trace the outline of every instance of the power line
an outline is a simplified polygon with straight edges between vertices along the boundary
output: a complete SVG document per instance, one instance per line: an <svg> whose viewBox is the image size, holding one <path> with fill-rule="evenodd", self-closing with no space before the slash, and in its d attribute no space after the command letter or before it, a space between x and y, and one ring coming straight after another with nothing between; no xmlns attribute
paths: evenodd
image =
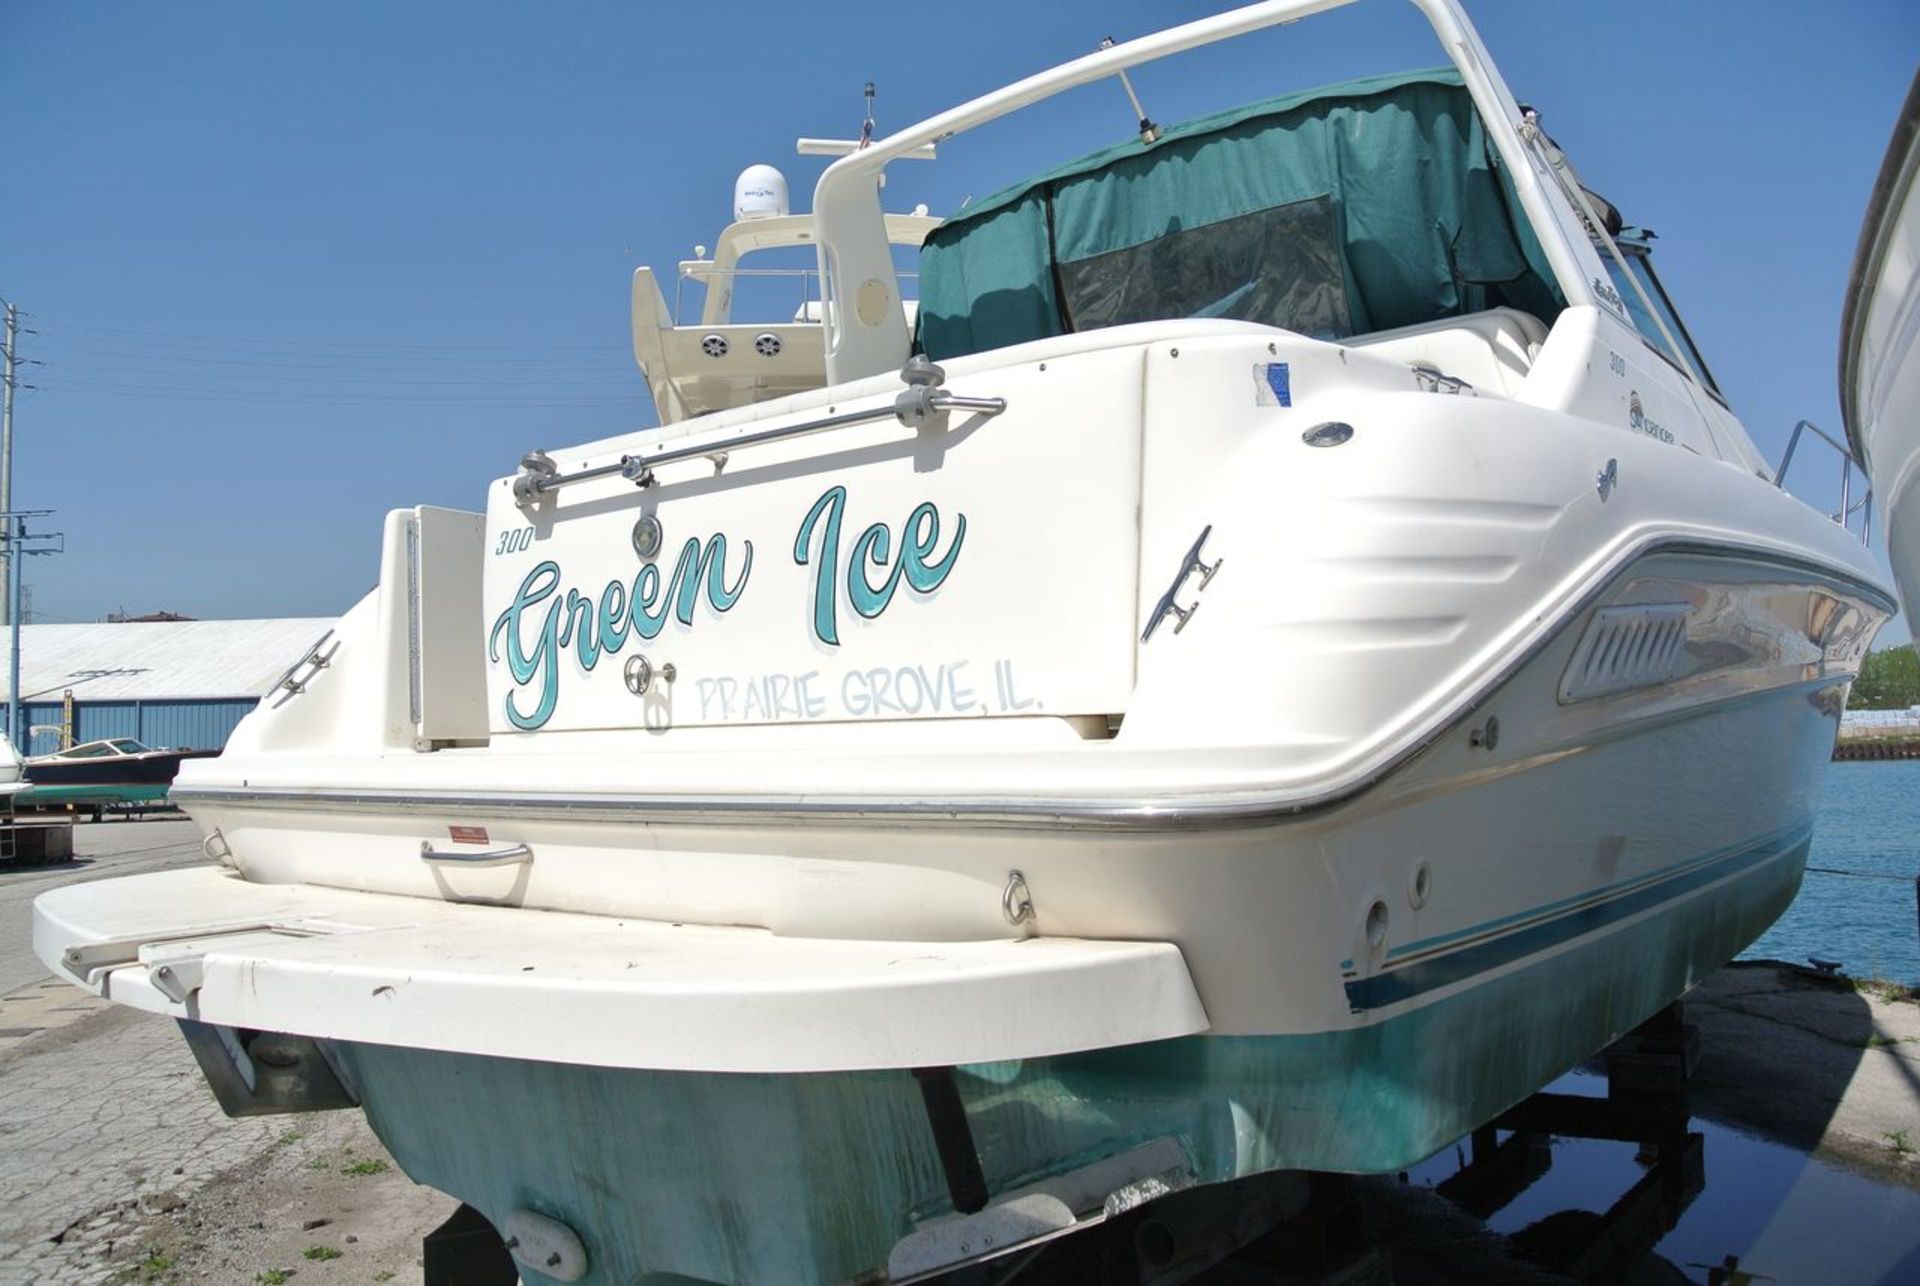
<svg viewBox="0 0 1920 1286"><path fill-rule="evenodd" d="M353 349L449 351L472 350L527 351L539 349L618 352L629 351L623 344L597 344L502 342L421 343L412 341L363 341L294 339L260 335L238 336L94 326L68 322L45 326L47 336L77 332L88 334L140 337L149 342L185 341L208 342L252 346L268 345L301 348L346 348Z"/></svg>
<svg viewBox="0 0 1920 1286"><path fill-rule="evenodd" d="M549 357L525 354L455 357L422 357L364 355L328 355L311 358L269 358L264 355L209 356L194 352L177 353L157 350L70 348L58 342L44 349L59 358L88 362L156 362L171 367L179 365L298 370L356 370L387 365L399 368L449 372L543 370L588 372L635 371L630 357Z"/></svg>
<svg viewBox="0 0 1920 1286"><path fill-rule="evenodd" d="M396 407L496 407L544 408L595 407L631 408L648 403L644 390L626 398L500 395L434 398L400 394L387 397L361 393L332 398L319 393L277 395L263 391L202 389L62 381L39 386L45 393L84 396L121 397L171 401L252 403L274 405Z"/></svg>
<svg viewBox="0 0 1920 1286"><path fill-rule="evenodd" d="M46 351L55 363L54 378L38 386L48 394L179 403L403 409L459 408L576 409L637 409L649 400L625 345L437 343L291 339L272 336L227 336L67 322L44 327Z"/></svg>
<svg viewBox="0 0 1920 1286"><path fill-rule="evenodd" d="M304 383L331 385L439 386L448 387L524 386L528 372L503 372L491 381L478 372L450 378L416 378L407 374L386 375L371 373L361 376L350 375L246 374L199 370L180 371L139 367L110 366L62 362L62 370L75 369L83 376L103 375L108 378L183 375L199 378L233 381L241 385L263 383L271 384ZM628 389L642 391L637 372L631 375L599 376L605 392L615 393ZM565 388L578 388L591 382L587 378L563 377L556 383Z"/></svg>

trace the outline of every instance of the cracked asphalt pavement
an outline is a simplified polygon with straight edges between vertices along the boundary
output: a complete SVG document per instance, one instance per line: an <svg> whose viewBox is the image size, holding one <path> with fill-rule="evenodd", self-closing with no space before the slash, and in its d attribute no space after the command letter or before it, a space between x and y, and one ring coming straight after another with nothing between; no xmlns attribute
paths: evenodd
<svg viewBox="0 0 1920 1286"><path fill-rule="evenodd" d="M396 1169L357 1111L233 1120L221 1113L172 1021L104 1002L52 977L31 952L32 898L56 886L204 863L197 830L187 819L171 818L78 824L75 861L35 868L0 866L0 1284L162 1282L251 1283L271 1269L297 1269L300 1282L418 1280L419 1239L453 1212L452 1199L411 1183Z"/></svg>

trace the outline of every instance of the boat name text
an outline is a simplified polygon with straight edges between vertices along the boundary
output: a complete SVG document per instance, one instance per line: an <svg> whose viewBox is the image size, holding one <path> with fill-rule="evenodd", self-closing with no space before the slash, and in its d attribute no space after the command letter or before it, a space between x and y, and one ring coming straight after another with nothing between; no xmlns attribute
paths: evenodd
<svg viewBox="0 0 1920 1286"><path fill-rule="evenodd" d="M529 570L489 631L488 654L494 664L505 663L513 686L504 699L504 714L512 727L531 731L546 725L558 704L562 653L571 652L583 671L592 673L603 656L620 654L631 635L649 641L660 635L670 618L692 628L701 602L717 615L731 610L746 591L755 560L752 541L739 541L738 572L731 570L729 538L718 532L704 540L688 538L667 577L655 561L644 562L630 580L610 579L595 596L565 588L560 564L547 558ZM911 594L930 595L944 583L960 555L967 527L965 514L955 515L950 539L942 552L942 519L937 505L924 501L909 512L897 535L884 521L865 527L842 560L842 523L847 504L847 488L835 485L822 494L800 522L793 546L794 564L813 569L812 632L821 644L838 647L840 585L856 614L869 621L883 615L903 584ZM907 675L924 667L850 672L842 682L841 703L848 714L901 710L909 690L920 708L970 710L971 692L958 680L959 667L939 666L935 675ZM819 717L825 699L809 693L805 676L775 675L758 691L759 717L775 717L791 703L799 718ZM744 705L761 680L702 680L703 718L714 700L730 719L735 689ZM1012 704L1011 680L1001 676L1004 710Z"/></svg>

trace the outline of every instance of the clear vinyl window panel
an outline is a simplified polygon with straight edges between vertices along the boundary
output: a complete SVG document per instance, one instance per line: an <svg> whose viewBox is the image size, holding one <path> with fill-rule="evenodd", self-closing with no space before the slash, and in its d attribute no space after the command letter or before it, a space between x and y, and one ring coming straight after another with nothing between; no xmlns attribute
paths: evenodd
<svg viewBox="0 0 1920 1286"><path fill-rule="evenodd" d="M1708 368L1653 270L1650 259L1646 254L1629 251L1627 255L1629 269L1640 282L1676 340L1684 348L1686 363L1704 386L1713 391L1718 391Z"/></svg>
<svg viewBox="0 0 1920 1286"><path fill-rule="evenodd" d="M1324 340L1351 335L1346 277L1331 196L1320 196L1166 234L1136 246L1058 265L1064 306L1074 331L1139 322L1188 318L1227 318L1267 324Z"/></svg>
<svg viewBox="0 0 1920 1286"><path fill-rule="evenodd" d="M1629 267L1624 269L1611 253L1601 250L1600 257L1635 327L1648 344L1717 395L1718 389L1685 328L1655 276L1646 254L1629 243L1622 246ZM1667 342L1658 323L1648 311L1634 285L1637 281L1683 350L1677 353Z"/></svg>

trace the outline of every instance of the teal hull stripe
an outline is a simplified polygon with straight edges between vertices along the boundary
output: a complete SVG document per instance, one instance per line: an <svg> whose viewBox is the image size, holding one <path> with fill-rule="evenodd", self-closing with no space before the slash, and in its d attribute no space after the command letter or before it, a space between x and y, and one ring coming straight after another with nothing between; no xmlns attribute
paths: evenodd
<svg viewBox="0 0 1920 1286"><path fill-rule="evenodd" d="M1709 865L1731 857L1747 854L1757 848L1806 836L1810 828L1804 824L1782 829L1767 836L1709 852L1689 861L1672 865L1650 874L1636 877L1459 930L1410 943L1390 950L1387 957L1390 961L1425 954L1445 944L1487 935L1524 921L1536 920L1578 905L1598 902L1625 892L1671 879L1688 870ZM1352 960L1345 960L1340 967L1344 970L1352 969Z"/></svg>
<svg viewBox="0 0 1920 1286"><path fill-rule="evenodd" d="M1356 1013L1387 1006L1433 991L1604 928L1727 877L1806 849L1812 829L1804 826L1689 865L1673 877L1635 887L1608 901L1580 907L1547 921L1533 924L1489 941L1344 984L1350 1007Z"/></svg>

